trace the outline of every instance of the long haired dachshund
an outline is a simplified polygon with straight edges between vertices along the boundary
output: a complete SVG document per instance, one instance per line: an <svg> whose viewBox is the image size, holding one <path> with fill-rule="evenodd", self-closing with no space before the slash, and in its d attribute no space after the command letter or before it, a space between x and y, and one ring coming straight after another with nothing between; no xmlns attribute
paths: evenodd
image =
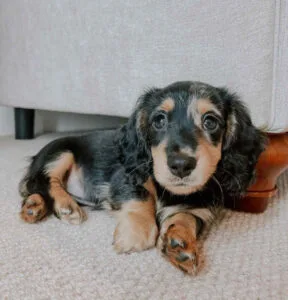
<svg viewBox="0 0 288 300"><path fill-rule="evenodd" d="M117 252L139 251L157 246L161 252L170 262L181 270L191 274L197 271L197 238L206 224L212 221L225 198L230 197L234 198L243 195L254 177L254 168L260 153L264 150L265 142L264 135L254 127L246 109L235 94L231 94L224 88L218 88L199 82L178 82L163 88L153 88L140 97L133 113L125 125L119 129L94 132L88 135L60 138L48 144L33 158L26 175L20 183L20 193L23 198L21 218L28 223L34 223L40 221L49 214L54 213L60 220L73 224L81 224L87 217L79 203L101 209L114 210L118 223L114 233L114 247Z"/></svg>

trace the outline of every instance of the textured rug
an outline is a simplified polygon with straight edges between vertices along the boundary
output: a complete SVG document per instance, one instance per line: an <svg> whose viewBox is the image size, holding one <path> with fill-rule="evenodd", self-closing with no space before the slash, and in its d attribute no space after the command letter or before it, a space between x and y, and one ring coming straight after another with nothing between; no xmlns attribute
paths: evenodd
<svg viewBox="0 0 288 300"><path fill-rule="evenodd" d="M279 193L271 202L266 212L259 215L255 215L225 211L217 223L207 234L203 249L205 261L197 277L190 277L181 273L162 259L156 249L129 255L118 255L114 253L111 245L115 220L104 212L88 211L89 220L80 226L66 225L53 217L37 225L24 224L19 218L20 200L17 190L18 183L27 164L27 157L36 153L43 145L56 136L49 134L30 141L16 141L11 138L0 138L0 180L1 184L0 211L0 299L123 299L230 299L288 299L288 172L279 179Z"/></svg>

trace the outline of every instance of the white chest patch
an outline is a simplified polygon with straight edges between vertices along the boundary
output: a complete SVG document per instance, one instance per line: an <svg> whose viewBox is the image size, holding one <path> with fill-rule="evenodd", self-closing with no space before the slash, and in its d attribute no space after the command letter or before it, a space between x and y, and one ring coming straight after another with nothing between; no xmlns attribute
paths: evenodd
<svg viewBox="0 0 288 300"><path fill-rule="evenodd" d="M84 198L84 187L83 180L81 172L77 171L73 168L73 169L71 172L67 182L67 191L71 194L76 196L80 198Z"/></svg>

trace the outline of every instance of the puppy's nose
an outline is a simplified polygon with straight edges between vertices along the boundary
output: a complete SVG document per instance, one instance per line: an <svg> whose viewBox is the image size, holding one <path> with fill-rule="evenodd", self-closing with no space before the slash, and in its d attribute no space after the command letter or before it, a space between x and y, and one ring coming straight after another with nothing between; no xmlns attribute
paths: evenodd
<svg viewBox="0 0 288 300"><path fill-rule="evenodd" d="M182 154L178 155L168 158L168 165L172 174L178 177L183 178L189 175L190 175L191 171L196 167L197 162L195 158L187 156L188 155L180 155Z"/></svg>

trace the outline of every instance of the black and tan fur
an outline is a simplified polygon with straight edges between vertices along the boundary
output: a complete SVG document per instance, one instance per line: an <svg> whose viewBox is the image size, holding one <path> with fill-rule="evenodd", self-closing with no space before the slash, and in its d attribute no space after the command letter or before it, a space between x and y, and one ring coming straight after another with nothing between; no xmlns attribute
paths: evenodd
<svg viewBox="0 0 288 300"><path fill-rule="evenodd" d="M226 89L213 87L200 82L178 82L161 89L154 88L145 93L139 100L127 124L117 130L101 131L82 136L61 138L48 144L33 158L26 175L20 185L20 192L23 198L21 216L24 221L34 223L53 213L62 220L74 224L79 224L86 219L86 214L77 202L101 209L114 210L118 223L114 233L114 247L117 252L139 251L157 246L169 261L183 271L194 274L197 266L197 239L204 225L211 221L226 197L239 197L244 193L254 177L254 168L259 155L264 150L264 138L262 133L254 127L247 111L236 95L229 93Z"/></svg>

